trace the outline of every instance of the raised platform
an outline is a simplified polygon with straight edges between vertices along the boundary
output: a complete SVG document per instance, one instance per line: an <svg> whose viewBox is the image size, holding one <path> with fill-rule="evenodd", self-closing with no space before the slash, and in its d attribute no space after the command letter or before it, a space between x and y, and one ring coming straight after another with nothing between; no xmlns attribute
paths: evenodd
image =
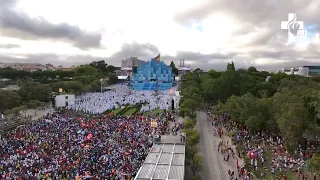
<svg viewBox="0 0 320 180"><path fill-rule="evenodd" d="M164 64L164 62L160 61L160 62L154 58L149 61L150 62L141 63L141 66L137 68L137 70L132 79L131 82L132 89L137 90L165 90L170 89L173 85L174 79L174 75L171 67Z"/></svg>
<svg viewBox="0 0 320 180"><path fill-rule="evenodd" d="M161 143L157 144L154 144L144 163L140 168L134 180L184 180L185 166L184 167L185 161L185 144L179 143Z"/></svg>
<svg viewBox="0 0 320 180"><path fill-rule="evenodd" d="M134 90L165 90L170 89L173 85L173 83L162 83L148 82L142 83L132 82L131 85Z"/></svg>

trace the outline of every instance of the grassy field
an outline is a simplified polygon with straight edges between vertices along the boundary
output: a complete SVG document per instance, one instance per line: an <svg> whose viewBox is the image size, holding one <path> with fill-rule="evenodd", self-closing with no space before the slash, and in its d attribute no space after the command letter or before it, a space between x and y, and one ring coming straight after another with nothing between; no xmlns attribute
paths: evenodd
<svg viewBox="0 0 320 180"><path fill-rule="evenodd" d="M131 107L127 109L122 115L131 115L137 111L137 108L135 107Z"/></svg>
<svg viewBox="0 0 320 180"><path fill-rule="evenodd" d="M273 175L271 174L270 169L272 161L272 154L270 151L266 150L264 152L265 161L263 166L261 162L262 161L258 161L258 169L254 171L253 172L255 176L259 179L260 176L261 178L261 173L266 172L266 179L271 178L275 179L279 178L281 174L285 175L286 176L288 180L295 180L296 178L296 173L291 171L282 171L281 173L277 170L275 170L275 174ZM246 163L246 164L250 164L250 160L249 157L245 157L244 159ZM244 148L240 145L240 147L238 144L238 148L240 149ZM264 169L267 168L267 171Z"/></svg>
<svg viewBox="0 0 320 180"><path fill-rule="evenodd" d="M269 151L265 151L264 153L265 161L264 167L262 165L260 161L258 164L258 169L253 173L258 177L260 177L261 173L266 171L265 170L264 168L265 167L267 167L268 168L267 173L267 177L279 178L281 174L284 174L287 178L288 180L293 179L291 180L296 179L296 173L291 171L284 172L283 170L280 174L280 172L276 170L274 175L271 174L270 169L272 161L272 153Z"/></svg>
<svg viewBox="0 0 320 180"><path fill-rule="evenodd" d="M116 109L112 112L114 112L114 115L118 115L121 111L123 109L119 108L117 109Z"/></svg>
<svg viewBox="0 0 320 180"><path fill-rule="evenodd" d="M151 114L156 114L161 113L165 110L159 109L155 109L155 110L142 113L144 114L142 115L147 116Z"/></svg>

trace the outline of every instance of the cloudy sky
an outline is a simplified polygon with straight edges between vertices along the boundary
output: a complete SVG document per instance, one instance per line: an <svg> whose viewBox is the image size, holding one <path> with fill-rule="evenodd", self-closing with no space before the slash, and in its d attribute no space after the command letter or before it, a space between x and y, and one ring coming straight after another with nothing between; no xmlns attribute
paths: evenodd
<svg viewBox="0 0 320 180"><path fill-rule="evenodd" d="M300 65L320 64L320 47L319 43L320 21L320 0L314 0L133 0L0 0L0 62L35 62L68 65L85 63L95 60L104 60L109 64L119 66L122 59L132 56L138 57L143 60L147 60L161 53L161 60L168 62L173 61L179 65L179 59L183 59L194 68L213 69L224 69L229 61L234 61L237 69L252 66L267 70ZM288 13L297 13L297 21L303 21L307 34L306 38L299 40L294 43L288 43L288 30L281 30L281 21L288 21Z"/></svg>

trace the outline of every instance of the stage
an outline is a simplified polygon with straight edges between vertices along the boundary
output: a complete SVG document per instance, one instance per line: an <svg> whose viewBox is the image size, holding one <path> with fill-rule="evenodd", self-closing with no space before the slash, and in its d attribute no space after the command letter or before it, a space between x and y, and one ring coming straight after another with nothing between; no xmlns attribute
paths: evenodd
<svg viewBox="0 0 320 180"><path fill-rule="evenodd" d="M137 68L137 73L135 73L132 80L130 84L133 90L165 90L169 89L173 87L174 80L174 76L171 67L164 64L164 62L159 62L154 58L150 60L152 61L142 63L140 67Z"/></svg>

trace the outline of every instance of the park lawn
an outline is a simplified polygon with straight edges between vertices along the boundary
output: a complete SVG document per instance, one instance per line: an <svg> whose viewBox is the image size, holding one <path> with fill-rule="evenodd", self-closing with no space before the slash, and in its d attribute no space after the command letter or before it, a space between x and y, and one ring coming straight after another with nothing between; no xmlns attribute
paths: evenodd
<svg viewBox="0 0 320 180"><path fill-rule="evenodd" d="M165 110L159 109L154 109L156 110L144 112L143 115L146 116L147 116L151 114L156 114L161 113Z"/></svg>
<svg viewBox="0 0 320 180"><path fill-rule="evenodd" d="M264 154L265 160L263 167L260 160L259 162L258 160L258 169L254 171L253 172L255 176L259 179L261 177L261 173L264 172L265 172L265 166L267 169L267 173L266 177L273 177L275 179L280 177L280 174L284 174L287 178L289 180L297 179L296 178L296 173L291 171L282 171L282 173L281 173L277 170L275 170L275 174L272 176L271 171L272 155L272 154L270 151L266 150L264 150ZM245 157L245 160L246 164L250 164L250 160L249 157Z"/></svg>
<svg viewBox="0 0 320 180"><path fill-rule="evenodd" d="M114 115L118 115L121 111L123 109L119 108L114 110L113 109Z"/></svg>
<svg viewBox="0 0 320 180"><path fill-rule="evenodd" d="M131 115L137 111L137 108L135 107L131 107L127 109L122 115Z"/></svg>

